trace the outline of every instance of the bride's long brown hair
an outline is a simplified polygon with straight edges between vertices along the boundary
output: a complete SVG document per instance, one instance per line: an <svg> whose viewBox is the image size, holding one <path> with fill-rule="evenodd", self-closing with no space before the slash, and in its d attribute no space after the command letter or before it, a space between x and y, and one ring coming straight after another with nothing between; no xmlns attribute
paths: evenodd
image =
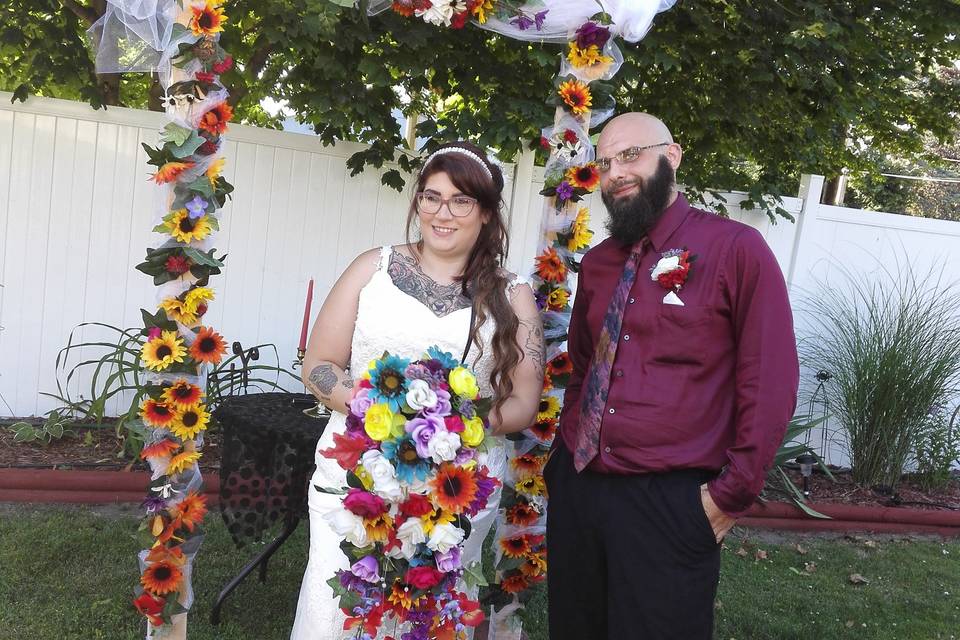
<svg viewBox="0 0 960 640"><path fill-rule="evenodd" d="M504 178L499 168L487 160L485 152L471 143L461 141L443 145L439 148L459 147L476 155L484 165L461 153L453 152L434 156L419 174L416 185L416 194L423 190L429 177L438 173L446 173L452 182L462 193L476 198L481 209L478 213L486 215L488 219L482 226L477 239L469 254L464 273L455 279L461 283L463 293L474 304L477 320L469 337L478 350L474 362L484 351L479 335L479 329L491 316L495 323L492 343L494 366L490 376L490 384L495 393L494 409L500 416L500 409L513 390L511 373L521 359L516 342L519 321L507 297L508 277L502 266L507 257L508 235L502 212L502 193ZM417 217L416 195L407 214L406 237L409 244L411 230ZM417 251L422 250L422 239L417 242ZM490 170L489 176L482 166Z"/></svg>

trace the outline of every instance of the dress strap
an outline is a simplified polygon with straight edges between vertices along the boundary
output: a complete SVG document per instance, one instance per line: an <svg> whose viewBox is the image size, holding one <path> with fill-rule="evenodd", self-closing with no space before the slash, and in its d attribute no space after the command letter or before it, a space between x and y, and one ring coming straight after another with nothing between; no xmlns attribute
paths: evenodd
<svg viewBox="0 0 960 640"><path fill-rule="evenodd" d="M389 265L390 257L394 248L390 245L385 245L380 248L380 256L377 265L377 271L382 272L386 272Z"/></svg>

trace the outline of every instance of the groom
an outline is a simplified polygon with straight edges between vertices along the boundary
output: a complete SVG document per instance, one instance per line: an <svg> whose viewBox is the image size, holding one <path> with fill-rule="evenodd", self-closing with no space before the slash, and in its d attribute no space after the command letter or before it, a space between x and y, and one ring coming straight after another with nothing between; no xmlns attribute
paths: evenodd
<svg viewBox="0 0 960 640"><path fill-rule="evenodd" d="M683 153L663 122L648 114L628 113L615 118L602 130L597 149L603 200L609 212L609 237L583 257L567 343L574 370L565 394L559 437L544 473L550 497L548 529L550 640L644 639L706 640L712 637L714 599L719 578L720 541L758 495L795 407L799 373L791 311L782 272L761 234L746 225L691 207L674 181Z"/></svg>

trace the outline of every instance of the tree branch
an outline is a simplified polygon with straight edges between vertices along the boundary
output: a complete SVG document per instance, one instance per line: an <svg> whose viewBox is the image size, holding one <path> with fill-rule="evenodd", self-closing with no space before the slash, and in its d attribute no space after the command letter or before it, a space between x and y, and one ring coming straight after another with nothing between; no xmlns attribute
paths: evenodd
<svg viewBox="0 0 960 640"><path fill-rule="evenodd" d="M260 36L254 46L254 51L250 56L248 60L244 61L244 70L242 82L228 87L230 95L229 102L235 105L245 96L250 92L248 82L256 82L260 73L262 72L273 48L273 43L267 41L265 37Z"/></svg>
<svg viewBox="0 0 960 640"><path fill-rule="evenodd" d="M93 8L81 5L75 0L59 0L64 7L69 10L86 23L86 24L91 25L98 20L100 16Z"/></svg>

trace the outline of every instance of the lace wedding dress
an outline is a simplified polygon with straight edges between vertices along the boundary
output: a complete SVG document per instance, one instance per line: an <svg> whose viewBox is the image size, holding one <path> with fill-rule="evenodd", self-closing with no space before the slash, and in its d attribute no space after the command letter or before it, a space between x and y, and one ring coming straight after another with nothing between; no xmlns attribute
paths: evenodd
<svg viewBox="0 0 960 640"><path fill-rule="evenodd" d="M384 351L409 359L418 359L433 344L457 358L462 356L468 335L471 312L469 306L438 317L426 305L396 287L387 270L392 252L392 247L382 247L378 269L360 292L357 317L352 342L350 369L356 376L365 369L370 361L381 356ZM316 468L309 493L310 530L309 535L309 558L301 588L291 640L338 640L356 635L343 630L344 617L327 582L337 570L349 568L348 560L339 547L342 538L329 527L324 515L340 506L341 496L317 492L313 485L334 489L346 487L345 471L334 461L321 455L320 451L334 446L333 434L345 431L345 414L334 412L316 448ZM462 555L464 567L480 561L482 544L496 518L501 492L499 487L491 496L485 509L471 520L471 533L464 542ZM491 342L494 329L492 317L480 329L480 339L484 347L482 356L474 344L466 360L476 374L481 396L492 396L488 379L494 363ZM491 476L503 479L506 469L506 457L503 437L489 441L490 449L479 461L489 468ZM400 631L385 620L383 630L399 637ZM508 296L521 279L511 282Z"/></svg>

